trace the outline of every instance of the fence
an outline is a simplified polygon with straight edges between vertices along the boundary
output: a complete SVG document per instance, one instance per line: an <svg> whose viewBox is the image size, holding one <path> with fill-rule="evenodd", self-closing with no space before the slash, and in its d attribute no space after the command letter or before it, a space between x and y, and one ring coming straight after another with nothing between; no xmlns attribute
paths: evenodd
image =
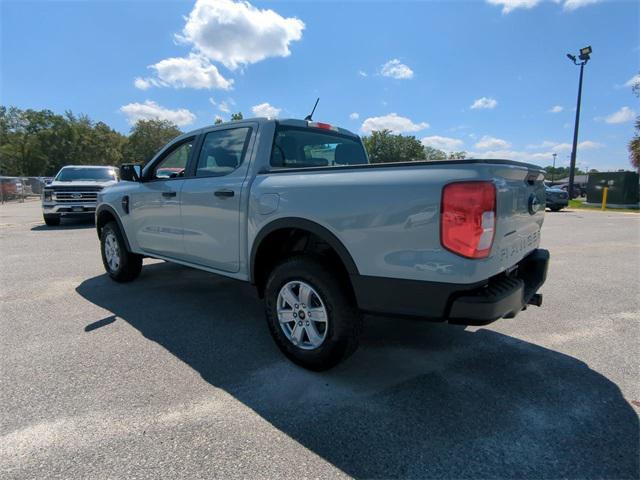
<svg viewBox="0 0 640 480"><path fill-rule="evenodd" d="M14 177L0 176L0 203L12 201L24 202L24 200L30 197L40 197L44 187L48 178L42 177Z"/></svg>

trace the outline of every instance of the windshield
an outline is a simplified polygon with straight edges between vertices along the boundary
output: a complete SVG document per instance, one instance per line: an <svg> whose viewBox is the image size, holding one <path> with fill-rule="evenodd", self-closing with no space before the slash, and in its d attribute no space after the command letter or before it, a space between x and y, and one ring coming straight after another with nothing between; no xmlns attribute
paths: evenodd
<svg viewBox="0 0 640 480"><path fill-rule="evenodd" d="M109 181L117 179L116 174L114 169L109 167L101 168L71 167L64 167L59 173L55 179L57 181L78 181L82 180L91 181Z"/></svg>

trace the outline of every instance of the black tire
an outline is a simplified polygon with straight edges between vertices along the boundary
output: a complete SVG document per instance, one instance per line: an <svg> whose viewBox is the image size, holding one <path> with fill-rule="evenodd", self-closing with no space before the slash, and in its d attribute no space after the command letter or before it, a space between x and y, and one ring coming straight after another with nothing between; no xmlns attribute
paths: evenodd
<svg viewBox="0 0 640 480"><path fill-rule="evenodd" d="M50 215L43 215L44 221L47 226L56 226L60 225L61 219L59 215L54 215L48 214Z"/></svg>
<svg viewBox="0 0 640 480"><path fill-rule="evenodd" d="M560 211L562 207L550 207L550 209L552 212L556 212Z"/></svg>
<svg viewBox="0 0 640 480"><path fill-rule="evenodd" d="M318 258L305 255L298 255L284 260L271 271L265 287L265 302L267 322L271 333L278 347L293 362L305 368L316 371L326 370L333 367L350 356L357 349L363 324L362 315L356 307L351 288L347 279L337 273ZM283 286L292 281L301 281L311 286L316 292L324 304L328 319L324 341L316 348L310 350L301 348L288 339L280 325L277 310L278 296Z"/></svg>
<svg viewBox="0 0 640 480"><path fill-rule="evenodd" d="M101 231L101 255L104 267L106 271L112 279L118 282L128 282L137 278L141 271L142 267L142 256L132 253L128 251L121 232L116 222L113 221L106 224ZM115 241L117 245L119 262L115 268L110 265L105 251L105 247L110 236L112 236L109 242Z"/></svg>

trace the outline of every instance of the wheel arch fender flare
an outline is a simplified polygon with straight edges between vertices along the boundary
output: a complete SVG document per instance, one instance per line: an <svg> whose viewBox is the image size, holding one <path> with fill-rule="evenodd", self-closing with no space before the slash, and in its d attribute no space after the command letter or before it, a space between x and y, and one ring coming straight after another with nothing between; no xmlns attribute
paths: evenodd
<svg viewBox="0 0 640 480"><path fill-rule="evenodd" d="M105 213L109 213L115 219L121 234L124 240L127 251L132 252L131 247L127 235L126 231L118 214L116 210L110 205L106 204L102 204L97 208L95 217L96 219L96 228L98 236L100 239L102 226L99 220L101 215Z"/></svg>
<svg viewBox="0 0 640 480"><path fill-rule="evenodd" d="M256 261L257 255L263 240L270 234L278 230L287 229L295 229L308 231L325 241L339 256L349 275L358 275L359 273L357 266L351 255L340 239L330 230L314 221L298 217L285 217L273 221L263 226L256 236L251 247L250 260L250 281L255 284L256 278Z"/></svg>

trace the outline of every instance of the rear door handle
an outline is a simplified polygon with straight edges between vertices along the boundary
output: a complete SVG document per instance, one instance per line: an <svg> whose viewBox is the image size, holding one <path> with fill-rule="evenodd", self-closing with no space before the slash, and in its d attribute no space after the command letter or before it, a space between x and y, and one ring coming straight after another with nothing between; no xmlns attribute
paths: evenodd
<svg viewBox="0 0 640 480"><path fill-rule="evenodd" d="M235 193L234 192L233 190L223 189L224 190L219 190L214 193L215 196L220 197L233 197Z"/></svg>
<svg viewBox="0 0 640 480"><path fill-rule="evenodd" d="M176 197L177 193L173 191L169 191L167 192L162 192L162 196L167 198Z"/></svg>

